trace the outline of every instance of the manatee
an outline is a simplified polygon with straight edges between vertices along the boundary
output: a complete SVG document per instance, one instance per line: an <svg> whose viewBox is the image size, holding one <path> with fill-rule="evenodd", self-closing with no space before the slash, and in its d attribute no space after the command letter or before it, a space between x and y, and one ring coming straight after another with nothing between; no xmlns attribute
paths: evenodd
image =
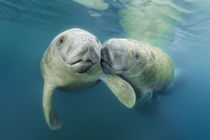
<svg viewBox="0 0 210 140"><path fill-rule="evenodd" d="M169 86L174 76L174 69L172 61L170 57L161 49L133 39L113 38L104 43L101 53L102 58L101 62L104 73L110 74L112 75L116 75L127 81L134 90L138 99L138 104L145 105L150 102L153 97L157 95L156 93L160 92L165 88Z"/></svg>
<svg viewBox="0 0 210 140"><path fill-rule="evenodd" d="M61 33L54 38L45 52L43 57L41 61L41 72L44 80L43 95L43 108L46 121L49 127L54 130L61 128L61 122L55 110L53 103L53 94L55 89L58 89L66 91L75 91L85 89L95 85L101 80L104 81L114 94L124 105L128 107L132 107L135 103L135 93L132 87L124 80L118 76L112 75L107 75L103 73L100 62L101 58L101 44L96 37L87 31L77 28L73 28ZM120 86L122 88L117 88Z"/></svg>

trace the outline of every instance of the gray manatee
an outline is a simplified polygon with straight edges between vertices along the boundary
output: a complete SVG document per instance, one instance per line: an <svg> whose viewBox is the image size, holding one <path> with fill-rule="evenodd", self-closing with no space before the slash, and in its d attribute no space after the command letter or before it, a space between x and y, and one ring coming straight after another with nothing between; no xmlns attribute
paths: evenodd
<svg viewBox="0 0 210 140"><path fill-rule="evenodd" d="M173 78L174 74L174 68L172 62L170 58L164 51L159 48L137 41L130 39L118 39L114 38L107 41L103 46L101 55L102 59L101 61L102 67L105 73L110 74L117 75L126 81L132 86L139 97L138 103L140 103L140 105L144 105L149 102L154 95L156 93L167 87L171 82Z"/></svg>
<svg viewBox="0 0 210 140"><path fill-rule="evenodd" d="M61 127L61 123L55 110L53 103L53 94L55 89L59 89L69 91L74 91L84 89L94 85L100 80L104 81L114 94L124 105L128 107L132 107L135 103L135 93L132 87L125 81L121 78L117 76L113 75L107 75L103 74L102 69L100 64L101 56L101 44L95 36L88 32L84 30L77 28L73 28L61 33L54 38L49 46L45 52L43 57L41 61L41 72L44 79L43 96L43 108L46 121L49 127L54 130Z"/></svg>

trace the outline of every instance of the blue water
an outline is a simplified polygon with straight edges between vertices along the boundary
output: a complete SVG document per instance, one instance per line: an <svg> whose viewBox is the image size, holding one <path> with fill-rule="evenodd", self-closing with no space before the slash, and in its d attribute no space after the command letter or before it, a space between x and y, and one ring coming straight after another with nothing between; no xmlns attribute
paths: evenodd
<svg viewBox="0 0 210 140"><path fill-rule="evenodd" d="M114 37L127 37L126 32L119 23L120 17L117 10L124 7L115 1L108 10L98 11L101 15L100 17L93 17L89 15L88 8L69 0L47 0L43 1L39 0L0 0L0 78L0 108L1 112L0 117L0 139L5 140L100 140L199 140L210 140L210 93L209 89L210 77L210 0L173 0L174 3L183 9L180 20L173 28L165 41L161 47L172 57L175 67L182 71L176 80L174 85L171 89L165 90L166 94L161 97L155 108L144 111L140 111L136 109L127 109L118 101L107 87L102 82L96 86L86 90L74 93L68 93L57 91L54 97L56 109L59 114L63 124L62 128L56 131L50 130L45 121L42 109L42 92L43 80L40 73L40 62L44 52L53 38L59 33L69 28L76 27L86 29L98 37L102 43L108 39Z"/></svg>

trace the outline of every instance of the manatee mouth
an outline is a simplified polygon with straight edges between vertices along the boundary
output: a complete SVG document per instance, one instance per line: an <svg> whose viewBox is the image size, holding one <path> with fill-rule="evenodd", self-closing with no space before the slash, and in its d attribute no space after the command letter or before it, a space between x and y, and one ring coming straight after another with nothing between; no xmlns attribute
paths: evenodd
<svg viewBox="0 0 210 140"><path fill-rule="evenodd" d="M88 71L95 63L89 59L88 60L84 60L80 59L80 60L75 61L71 63L69 63L72 67L75 72L80 73L84 73Z"/></svg>
<svg viewBox="0 0 210 140"><path fill-rule="evenodd" d="M109 62L102 59L101 62L102 68L104 72L104 73L109 74L119 74L128 70L126 65L125 67L121 69L117 69L112 66Z"/></svg>

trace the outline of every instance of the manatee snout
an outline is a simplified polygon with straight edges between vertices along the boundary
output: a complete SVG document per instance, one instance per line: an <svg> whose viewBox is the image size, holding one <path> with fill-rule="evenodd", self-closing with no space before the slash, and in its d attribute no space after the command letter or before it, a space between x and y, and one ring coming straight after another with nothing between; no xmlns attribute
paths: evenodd
<svg viewBox="0 0 210 140"><path fill-rule="evenodd" d="M128 65L129 57L125 54L127 54L125 48L121 47L121 45L114 39L109 39L103 46L101 52L101 62L103 70L106 73L120 74L128 69Z"/></svg>
<svg viewBox="0 0 210 140"><path fill-rule="evenodd" d="M66 43L64 47L60 49L60 53L64 61L71 67L72 71L80 73L83 73L87 71L93 66L100 63L101 57L100 50L101 52L101 45L98 41L96 37L88 33L81 33L81 34L77 36L72 39L66 39Z"/></svg>
<svg viewBox="0 0 210 140"><path fill-rule="evenodd" d="M67 61L68 64L72 66L72 70L79 73L83 73L87 71L93 66L99 63L100 63L101 56L100 53L100 49L96 49L95 45L90 45L92 46L84 46L82 49L84 50L80 50L80 48L77 52L75 49L75 52L69 55L69 57Z"/></svg>

